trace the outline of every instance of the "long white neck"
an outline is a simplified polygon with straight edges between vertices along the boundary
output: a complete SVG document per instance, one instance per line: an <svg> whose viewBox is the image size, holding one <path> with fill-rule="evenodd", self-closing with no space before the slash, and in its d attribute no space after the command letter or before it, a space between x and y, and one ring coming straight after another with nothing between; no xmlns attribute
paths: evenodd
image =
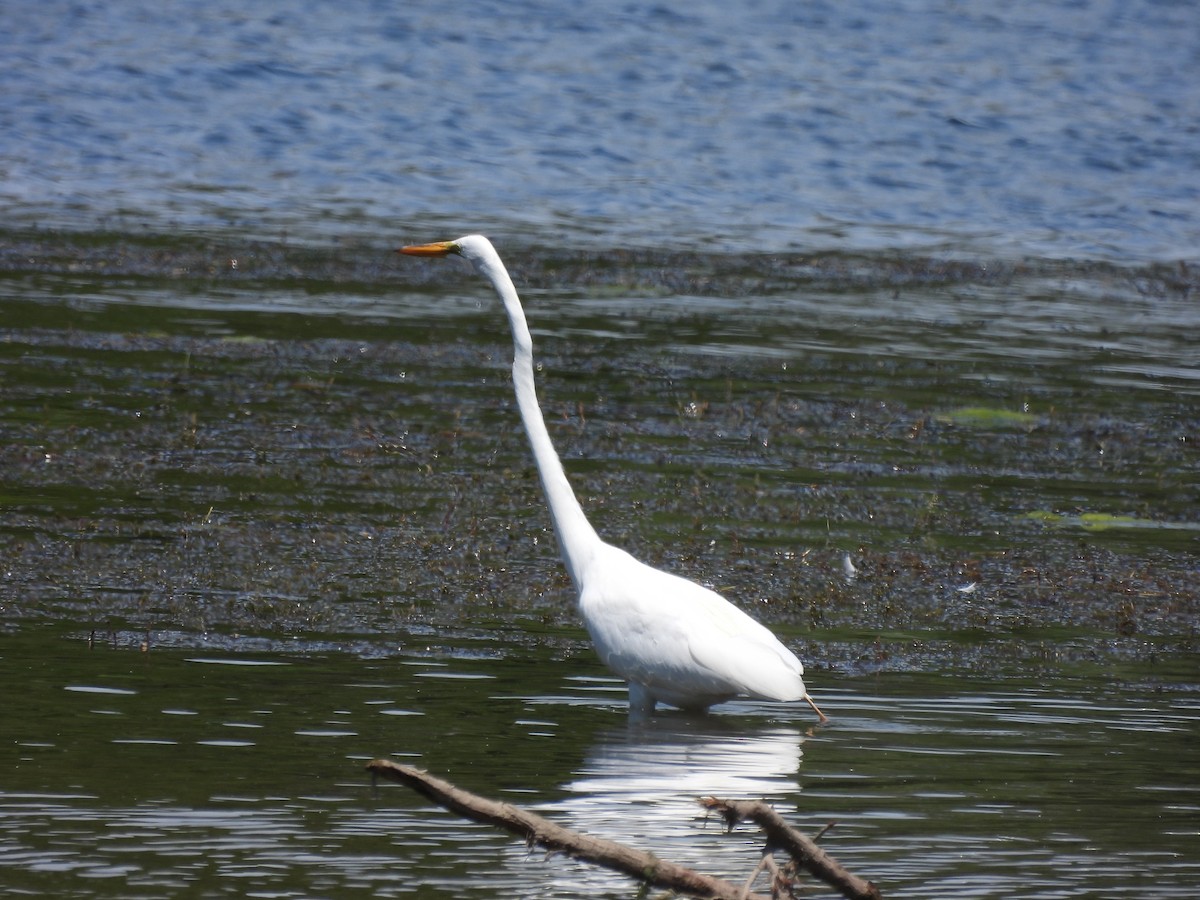
<svg viewBox="0 0 1200 900"><path fill-rule="evenodd" d="M474 260L477 270L491 281L502 301L509 319L514 343L513 382L520 415L530 443L564 562L577 590L581 587L583 572L602 542L588 521L568 481L559 458L555 451L538 403L535 386L532 339L517 292L500 259L494 252Z"/></svg>

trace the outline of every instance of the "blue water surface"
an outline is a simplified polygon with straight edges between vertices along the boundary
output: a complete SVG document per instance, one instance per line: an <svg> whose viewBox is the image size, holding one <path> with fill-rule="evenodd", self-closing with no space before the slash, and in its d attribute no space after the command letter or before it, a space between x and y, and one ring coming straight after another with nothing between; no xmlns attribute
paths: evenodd
<svg viewBox="0 0 1200 900"><path fill-rule="evenodd" d="M481 230L587 246L708 244L717 249L897 249L1007 256L1081 257L1126 262L1196 258L1200 239L1200 8L1167 0L952 3L939 0L816 2L480 2L469 4L297 3L250 5L223 0L109 3L14 0L5 4L0 40L0 208L8 222L72 228L235 230L304 240L430 238Z"/></svg>

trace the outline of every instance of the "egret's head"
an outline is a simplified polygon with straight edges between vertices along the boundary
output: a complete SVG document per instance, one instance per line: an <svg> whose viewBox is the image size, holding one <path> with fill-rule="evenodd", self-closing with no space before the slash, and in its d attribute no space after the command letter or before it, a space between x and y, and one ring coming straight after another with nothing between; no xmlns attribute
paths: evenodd
<svg viewBox="0 0 1200 900"><path fill-rule="evenodd" d="M460 255L473 262L481 258L489 251L494 252L488 239L480 235L468 235L456 240L435 242L426 244L405 246L397 251L407 255L441 257L453 254Z"/></svg>

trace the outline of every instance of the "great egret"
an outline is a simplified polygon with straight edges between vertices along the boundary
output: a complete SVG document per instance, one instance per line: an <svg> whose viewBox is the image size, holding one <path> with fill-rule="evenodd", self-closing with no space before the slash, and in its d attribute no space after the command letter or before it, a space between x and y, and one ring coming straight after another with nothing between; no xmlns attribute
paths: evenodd
<svg viewBox="0 0 1200 900"><path fill-rule="evenodd" d="M577 590L579 610L602 662L628 681L631 711L651 713L658 702L685 709L700 710L739 695L778 701L806 700L824 723L827 719L804 688L802 662L765 627L715 592L689 580L645 565L626 552L604 542L589 523L567 479L544 422L535 391L532 340L518 294L497 252L486 237L470 234L457 240L402 247L399 252L415 256L463 256L491 283L506 309L514 340L513 382L518 407L534 456L564 563Z"/></svg>

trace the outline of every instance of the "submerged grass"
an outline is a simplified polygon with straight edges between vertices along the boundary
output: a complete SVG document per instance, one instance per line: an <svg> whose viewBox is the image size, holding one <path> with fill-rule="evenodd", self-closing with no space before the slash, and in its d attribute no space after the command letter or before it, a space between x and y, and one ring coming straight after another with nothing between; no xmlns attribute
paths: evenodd
<svg viewBox="0 0 1200 900"><path fill-rule="evenodd" d="M541 396L551 431L585 508L603 534L649 561L706 581L790 636L818 666L1004 665L1004 658L1194 650L1200 612L1197 375L1188 369L1179 326L1193 273L1045 263L981 266L902 258L703 258L621 254L551 256L516 253L515 278L535 289L529 312L543 368ZM400 270L384 248L235 247L113 235L8 235L0 244L1 498L0 623L52 617L129 634L303 636L310 640L482 628L485 623L531 623L583 643L508 387L508 339L501 314L466 276L419 266ZM1059 277L1073 292L1108 295L1106 329L1123 308L1139 320L1139 346L1098 349L1096 327L1069 296L1047 320L1046 283ZM1014 325L1013 298L1037 295L1037 314Z"/></svg>

